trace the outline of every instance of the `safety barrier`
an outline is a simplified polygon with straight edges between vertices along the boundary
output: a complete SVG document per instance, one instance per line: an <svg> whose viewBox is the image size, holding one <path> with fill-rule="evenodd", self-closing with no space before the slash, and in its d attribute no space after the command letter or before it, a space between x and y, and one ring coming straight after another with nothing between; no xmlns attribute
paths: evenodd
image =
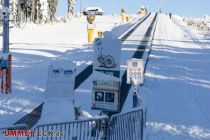
<svg viewBox="0 0 210 140"><path fill-rule="evenodd" d="M122 114L115 115L111 117L109 131L109 140L143 140L144 138L145 131L146 125L146 109L145 111L142 109L138 109L136 110Z"/></svg>
<svg viewBox="0 0 210 140"><path fill-rule="evenodd" d="M105 140L107 135L107 131L108 117L103 117L96 119L92 119L77 121L61 123L48 124L44 125L38 125L34 130L35 136L30 138L30 140L48 140L46 139L54 140L58 140L56 139L63 140Z"/></svg>
<svg viewBox="0 0 210 140"><path fill-rule="evenodd" d="M61 123L45 124L36 126L33 130L34 134L34 136L26 139L24 140L58 140L56 139L63 140L142 140L144 139L146 124L146 109L138 108L136 109L125 113L114 115L109 119L108 117L102 117L93 119L83 120L68 122ZM23 140L25 139L19 138Z"/></svg>

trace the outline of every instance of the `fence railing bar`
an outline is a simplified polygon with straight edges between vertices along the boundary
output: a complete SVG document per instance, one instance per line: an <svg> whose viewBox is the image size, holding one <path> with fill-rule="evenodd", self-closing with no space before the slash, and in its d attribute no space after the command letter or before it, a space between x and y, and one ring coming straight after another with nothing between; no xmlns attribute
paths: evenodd
<svg viewBox="0 0 210 140"><path fill-rule="evenodd" d="M143 109L141 108L137 108L133 110L132 111L118 114L112 115L111 119L110 120L114 117L121 116L128 114L135 113L133 112L143 111Z"/></svg>
<svg viewBox="0 0 210 140"><path fill-rule="evenodd" d="M67 122L61 122L57 123L43 124L37 126L48 126L60 124L59 125L65 124L76 123L87 122L94 121L97 119L93 118L91 119L82 120L78 120ZM100 117L102 118L98 118L97 120L101 120L108 119L108 117ZM37 125L36 127L33 129L36 129Z"/></svg>

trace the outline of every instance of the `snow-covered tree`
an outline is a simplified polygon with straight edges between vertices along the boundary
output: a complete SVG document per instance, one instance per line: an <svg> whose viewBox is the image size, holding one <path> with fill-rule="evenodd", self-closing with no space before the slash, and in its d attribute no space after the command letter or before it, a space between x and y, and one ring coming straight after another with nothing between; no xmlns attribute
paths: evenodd
<svg viewBox="0 0 210 140"><path fill-rule="evenodd" d="M49 5L48 0L40 0L41 7L40 11L41 9L42 17L41 22L44 22L45 23L49 21Z"/></svg>
<svg viewBox="0 0 210 140"><path fill-rule="evenodd" d="M10 0L11 6L11 15L16 23L28 22L41 23L52 22L55 20L55 16L58 2L58 0ZM67 16L70 17L74 14L74 10L75 4L77 0L67 0L68 2L68 12ZM0 4L2 1L4 0L0 0Z"/></svg>
<svg viewBox="0 0 210 140"><path fill-rule="evenodd" d="M55 15L57 6L58 0L48 0L49 12L49 18L52 23L55 19Z"/></svg>
<svg viewBox="0 0 210 140"><path fill-rule="evenodd" d="M76 2L76 0L68 0L68 16L72 16L74 13L74 9Z"/></svg>
<svg viewBox="0 0 210 140"><path fill-rule="evenodd" d="M16 23L17 22L18 10L18 0L13 0L11 3L11 15L14 19Z"/></svg>

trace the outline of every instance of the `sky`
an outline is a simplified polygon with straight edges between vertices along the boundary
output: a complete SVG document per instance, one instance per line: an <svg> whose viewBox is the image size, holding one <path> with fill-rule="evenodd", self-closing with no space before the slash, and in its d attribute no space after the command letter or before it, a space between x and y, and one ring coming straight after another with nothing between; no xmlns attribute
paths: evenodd
<svg viewBox="0 0 210 140"><path fill-rule="evenodd" d="M158 11L159 7L162 7L162 11L167 13L171 12L177 14L181 16L192 17L203 17L206 15L210 15L210 0L81 0L82 10L89 6L94 6L101 7L103 10L105 14L111 14L114 8L115 13L119 14L120 13L120 9L123 8L127 11L125 12L130 14L137 13L138 10L141 5L146 6L148 7L149 11L153 12ZM58 0L58 7L56 15L61 16L65 15L67 11L67 0ZM76 7L76 12L80 12L80 0L77 0Z"/></svg>

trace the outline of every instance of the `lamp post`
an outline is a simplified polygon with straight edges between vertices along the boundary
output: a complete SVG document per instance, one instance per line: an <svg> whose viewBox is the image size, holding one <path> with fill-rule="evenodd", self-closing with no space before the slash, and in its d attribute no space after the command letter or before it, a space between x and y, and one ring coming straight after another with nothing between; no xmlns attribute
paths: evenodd
<svg viewBox="0 0 210 140"><path fill-rule="evenodd" d="M82 0L80 0L80 16L82 13Z"/></svg>
<svg viewBox="0 0 210 140"><path fill-rule="evenodd" d="M10 12L9 7L9 0L4 0L3 2L3 6L1 12L1 18L3 25L3 42L2 53L3 53L1 57L0 66L1 84L1 92L7 94L9 91L11 94L11 67L12 57L10 53L9 52L9 16Z"/></svg>
<svg viewBox="0 0 210 140"><path fill-rule="evenodd" d="M112 3L112 14L114 17L115 11L115 0L113 0Z"/></svg>
<svg viewBox="0 0 210 140"><path fill-rule="evenodd" d="M3 13L3 43L2 52L4 53L8 53L9 51L9 0L4 0L3 3L4 1L3 6L3 10L4 8L2 15Z"/></svg>
<svg viewBox="0 0 210 140"><path fill-rule="evenodd" d="M159 12L162 13L162 0L160 0L159 3Z"/></svg>

